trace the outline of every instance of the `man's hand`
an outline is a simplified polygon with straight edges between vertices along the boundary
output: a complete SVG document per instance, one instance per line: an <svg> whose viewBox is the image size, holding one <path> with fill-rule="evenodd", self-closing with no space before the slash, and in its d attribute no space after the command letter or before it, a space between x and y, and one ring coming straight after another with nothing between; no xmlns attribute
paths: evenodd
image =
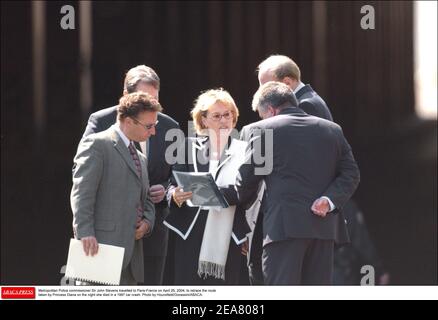
<svg viewBox="0 0 438 320"><path fill-rule="evenodd" d="M137 226L135 234L135 240L138 240L144 237L144 235L148 233L150 229L150 224L146 220L142 220L138 222L137 221Z"/></svg>
<svg viewBox="0 0 438 320"><path fill-rule="evenodd" d="M327 199L323 198L318 198L320 199L315 200L313 204L312 205L311 209L313 212L315 214L321 217L325 217L330 210L330 205Z"/></svg>
<svg viewBox="0 0 438 320"><path fill-rule="evenodd" d="M150 186L149 191L149 196L151 200L154 204L160 203L163 199L165 195L165 187L159 184L158 185L154 185Z"/></svg>
<svg viewBox="0 0 438 320"><path fill-rule="evenodd" d="M97 254L98 252L98 243L95 237L94 236L91 236L87 237L81 238L81 243L82 241L84 251L87 257L89 255L93 256Z"/></svg>

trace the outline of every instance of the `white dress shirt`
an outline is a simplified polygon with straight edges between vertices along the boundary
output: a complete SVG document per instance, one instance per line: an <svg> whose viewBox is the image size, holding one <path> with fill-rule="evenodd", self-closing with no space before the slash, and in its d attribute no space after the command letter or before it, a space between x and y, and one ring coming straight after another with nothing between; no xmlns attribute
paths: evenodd
<svg viewBox="0 0 438 320"><path fill-rule="evenodd" d="M119 135L126 146L128 148L131 141L130 141L122 131L118 123L117 123L112 126Z"/></svg>

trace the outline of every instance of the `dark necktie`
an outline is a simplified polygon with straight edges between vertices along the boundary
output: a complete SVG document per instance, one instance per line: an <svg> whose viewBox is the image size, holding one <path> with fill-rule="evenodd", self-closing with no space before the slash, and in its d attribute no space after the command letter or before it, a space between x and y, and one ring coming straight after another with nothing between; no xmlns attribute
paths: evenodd
<svg viewBox="0 0 438 320"><path fill-rule="evenodd" d="M137 153L137 151L132 141L131 141L128 148L137 170L137 172L141 180L142 173L141 164L141 163ZM139 201L141 202L137 205L137 222L138 222L142 219L143 213L143 209L141 203L143 202Z"/></svg>
<svg viewBox="0 0 438 320"><path fill-rule="evenodd" d="M141 163L139 158L135 147L132 141L131 141L128 148L137 170L137 172L140 178L141 178L142 169L141 168Z"/></svg>

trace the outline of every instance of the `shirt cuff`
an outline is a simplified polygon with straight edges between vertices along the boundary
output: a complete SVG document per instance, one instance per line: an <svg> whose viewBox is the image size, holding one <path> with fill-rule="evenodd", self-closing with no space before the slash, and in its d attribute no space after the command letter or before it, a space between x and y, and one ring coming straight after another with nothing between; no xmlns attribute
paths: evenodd
<svg viewBox="0 0 438 320"><path fill-rule="evenodd" d="M167 200L168 206L169 207L171 206L172 198L173 198L173 194L175 191L176 187L171 185L169 185L167 190L166 193Z"/></svg>
<svg viewBox="0 0 438 320"><path fill-rule="evenodd" d="M330 208L329 212L333 211L336 207L335 206L331 200L327 197L326 196L322 196L321 198L326 199L329 203Z"/></svg>

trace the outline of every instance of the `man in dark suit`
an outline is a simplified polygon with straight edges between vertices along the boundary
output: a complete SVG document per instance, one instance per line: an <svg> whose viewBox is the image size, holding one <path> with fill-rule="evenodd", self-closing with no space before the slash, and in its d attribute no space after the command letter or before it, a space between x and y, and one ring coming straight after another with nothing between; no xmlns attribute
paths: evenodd
<svg viewBox="0 0 438 320"><path fill-rule="evenodd" d="M168 207L165 199L165 195L171 173L171 166L166 162L165 155L166 148L173 142L165 140L166 133L172 129L179 129L179 124L170 117L162 113L158 113L158 123L156 127L156 134L144 142L140 142L137 146L146 156L148 160L148 169L150 184L149 196L151 200L155 205L156 217L156 221L154 230L150 237L144 239L143 247L144 251L144 284L151 285L162 285L165 262L167 253L168 241L168 229L163 225L163 221L168 213ZM153 97L158 100L160 84L160 79L153 69L144 65L139 65L129 70L126 75L124 83L124 94L141 91L148 93ZM105 130L115 123L117 112L117 106L113 106L96 112L91 115L84 133L84 138L90 134Z"/></svg>
<svg viewBox="0 0 438 320"><path fill-rule="evenodd" d="M281 82L289 86L294 92L299 104L299 108L303 110L310 115L316 116L333 122L333 119L330 110L325 102L312 88L309 84L304 85L301 81L301 72L298 66L293 60L286 56L282 55L272 55L259 64L257 70L260 87L268 81L276 81ZM263 285L263 280L261 265L261 256L262 236L261 223L258 222L263 220L263 212L259 210L259 204L255 204L247 213L247 217L251 226L257 226L250 237L248 260L249 277L251 284L258 285ZM248 136L247 127L242 128L241 139L248 142Z"/></svg>
<svg viewBox="0 0 438 320"><path fill-rule="evenodd" d="M293 91L285 84L278 82L268 82L259 88L253 99L253 108L263 120L250 125L247 129L251 138L251 144L247 151L247 163L241 166L236 184L240 202L251 204L260 182L264 181L266 185L265 195L261 205L263 213L263 248L262 265L265 284L276 285L313 284L317 285L332 284L334 242L341 243L348 241L348 235L341 209L355 191L360 179L359 171L350 147L343 135L342 130L337 124L305 113L300 109Z"/></svg>
<svg viewBox="0 0 438 320"><path fill-rule="evenodd" d="M282 82L289 86L293 91L299 103L299 107L307 113L328 120L333 121L333 118L329 109L325 102L312 88L309 84L303 84L301 81L301 73L299 67L293 60L286 56L282 55L272 55L263 61L258 67L258 77L260 86L269 81L277 81Z"/></svg>

